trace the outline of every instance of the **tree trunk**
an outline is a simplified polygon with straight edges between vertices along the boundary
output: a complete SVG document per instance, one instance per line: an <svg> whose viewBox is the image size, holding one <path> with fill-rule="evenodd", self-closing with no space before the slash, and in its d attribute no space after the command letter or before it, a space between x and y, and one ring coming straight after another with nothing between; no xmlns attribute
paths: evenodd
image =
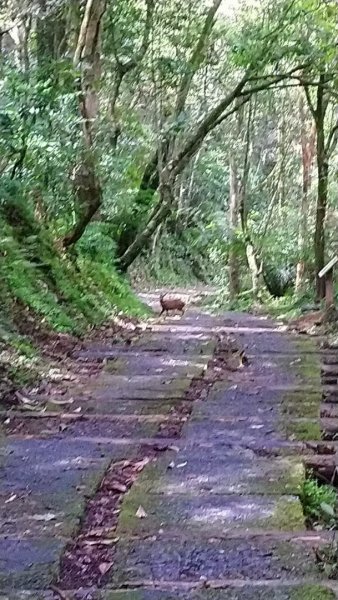
<svg viewBox="0 0 338 600"><path fill-rule="evenodd" d="M64 247L68 247L76 243L81 237L95 214L101 206L102 194L100 182L96 172L96 162L94 148L94 125L98 111L98 83L100 79L100 60L99 47L101 23L106 7L106 0L87 0L74 57L74 63L75 67L81 66L81 78L78 90L79 104L79 111L82 118L83 140L83 150L80 160L74 170L74 187L80 208L80 213L77 221L72 231L65 236L63 242Z"/></svg>
<svg viewBox="0 0 338 600"><path fill-rule="evenodd" d="M51 76L56 77L55 69L53 67L53 62L59 55L59 47L62 40L65 36L65 29L66 23L63 9L53 7L45 0L39 0L39 11L36 23L36 33L37 61L39 66L43 71L41 77Z"/></svg>
<svg viewBox="0 0 338 600"><path fill-rule="evenodd" d="M230 300L234 300L238 295L240 291L239 266L239 262L236 248L234 244L237 230L239 223L239 210L240 206L239 191L239 186L237 168L235 159L232 157L230 161L230 187L229 210L230 240L230 246L228 262L229 274L229 288Z"/></svg>
<svg viewBox="0 0 338 600"><path fill-rule="evenodd" d="M90 222L101 205L102 193L99 181L95 173L95 164L92 156L84 157L82 163L77 166L74 175L74 188L79 202L84 209L80 215L72 231L64 237L63 246L66 248L76 243L82 236L87 226Z"/></svg>
<svg viewBox="0 0 338 600"><path fill-rule="evenodd" d="M261 288L262 265L258 265L257 256L255 249L249 238L247 238L246 243L246 251L247 259L252 281L252 293L254 298L257 298L259 292Z"/></svg>
<svg viewBox="0 0 338 600"><path fill-rule="evenodd" d="M307 99L308 105L312 113L314 119L316 130L316 149L317 171L317 194L316 219L314 241L314 249L316 284L316 300L319 301L325 297L325 283L323 278L319 278L318 274L325 265L325 224L328 194L329 161L330 153L335 145L331 146L332 138L335 132L335 126L331 131L326 144L325 135L325 118L329 100L326 88L326 84L330 79L330 75L324 72L320 73L318 84L316 88L316 104L313 103L309 89L306 85L304 89Z"/></svg>
<svg viewBox="0 0 338 600"><path fill-rule="evenodd" d="M299 292L302 288L304 284L305 268L305 261L304 257L306 248L308 219L309 201L309 192L311 185L311 173L315 147L315 131L312 129L309 133L304 104L304 99L302 94L299 101L299 109L301 125L301 141L302 163L302 194L300 212L300 219L298 237L298 247L299 259L297 265L296 274L295 291Z"/></svg>
<svg viewBox="0 0 338 600"><path fill-rule="evenodd" d="M172 190L174 184L168 183L166 184L161 184L161 202L157 210L153 212L152 216L143 230L137 236L121 258L118 263L119 270L122 272L126 272L129 267L134 261L148 242L153 234L161 223L163 223L166 218L170 213L174 200Z"/></svg>
<svg viewBox="0 0 338 600"><path fill-rule="evenodd" d="M317 169L318 173L317 194L316 219L314 242L315 265L316 271L316 299L319 301L325 297L325 284L324 279L318 277L318 273L325 265L325 223L328 193L328 179L329 171L328 158L326 154L325 145L324 120L321 118L317 118L316 126L317 132Z"/></svg>

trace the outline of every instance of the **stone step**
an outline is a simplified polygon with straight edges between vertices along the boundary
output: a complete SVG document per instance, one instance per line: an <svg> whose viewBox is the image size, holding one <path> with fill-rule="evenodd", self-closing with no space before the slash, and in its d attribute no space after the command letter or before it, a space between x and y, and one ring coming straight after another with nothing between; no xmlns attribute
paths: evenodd
<svg viewBox="0 0 338 600"><path fill-rule="evenodd" d="M76 590L65 590L64 595L74 600L117 600L335 600L338 596L336 592L336 587L333 582L323 583L314 582L311 578L304 580L295 580L282 583L279 579L267 581L258 580L250 582L239 580L225 580L221 583L217 582L216 587L212 587L215 582L203 581L194 586L176 585L165 586L162 582L149 582L149 587L134 588L122 590L115 590L111 588L100 590L84 589L80 591ZM0 600L57 600L61 597L51 591L37 591L32 592L28 590L20 592L11 590L0 593Z"/></svg>
<svg viewBox="0 0 338 600"><path fill-rule="evenodd" d="M221 539L214 538L202 539L192 534L187 538L179 534L174 538L163 538L159 535L143 539L121 539L117 546L111 582L114 586L140 586L144 582L179 582L187 584L198 583L203 579L222 582L226 579L238 579L255 581L259 579L268 580L282 578L284 580L307 577L316 579L321 577L313 548L315 535L310 539L292 537L283 540L273 539L263 539L257 536L243 538Z"/></svg>
<svg viewBox="0 0 338 600"><path fill-rule="evenodd" d="M268 530L281 531L303 531L305 526L303 510L298 497L287 495L274 496L262 495L241 495L202 494L197 497L180 494L159 495L154 493L149 493L140 497L141 488L135 485L126 496L122 505L117 532L118 536L156 535L160 532L167 533L168 528L209 536L218 535L225 535L230 532L239 531L248 532L253 530L258 533L263 533ZM148 516L140 520L136 515L140 504Z"/></svg>

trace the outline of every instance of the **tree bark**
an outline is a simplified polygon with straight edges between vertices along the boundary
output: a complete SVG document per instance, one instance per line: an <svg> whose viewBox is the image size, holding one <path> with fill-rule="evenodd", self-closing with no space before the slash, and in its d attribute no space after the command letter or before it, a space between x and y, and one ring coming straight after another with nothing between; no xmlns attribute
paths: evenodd
<svg viewBox="0 0 338 600"><path fill-rule="evenodd" d="M300 211L300 219L298 237L298 247L299 259L297 264L296 273L295 291L299 293L304 284L305 270L305 254L307 238L308 215L309 205L309 193L311 185L311 174L312 166L315 150L315 132L313 128L309 131L308 123L304 105L304 97L300 94L299 105L299 111L301 126L301 142L302 164L302 193Z"/></svg>
<svg viewBox="0 0 338 600"><path fill-rule="evenodd" d="M318 274L325 265L325 223L328 193L328 181L329 171L328 158L325 151L324 126L323 121L319 120L317 123L317 169L318 173L317 196L316 219L314 242L315 263L316 271L316 299L319 301L325 297L325 283L323 278L319 278Z"/></svg>
<svg viewBox="0 0 338 600"><path fill-rule="evenodd" d="M240 206L239 191L239 187L237 167L234 157L232 157L230 161L230 186L229 209L230 242L229 256L228 258L229 280L229 293L231 302L237 297L240 291L239 266L238 256L234 244L236 233L239 223L239 210Z"/></svg>
<svg viewBox="0 0 338 600"><path fill-rule="evenodd" d="M165 184L161 184L160 190L161 196L161 203L156 211L154 211L145 228L139 233L118 262L118 267L121 272L126 272L128 268L134 261L149 241L159 225L164 222L168 215L170 214L174 200L172 191L173 187L172 183L169 182Z"/></svg>
<svg viewBox="0 0 338 600"><path fill-rule="evenodd" d="M247 239L246 246L246 252L249 269L251 274L252 284L252 293L254 298L256 298L260 289L260 277L262 273L262 265L259 266L258 264L256 252L253 245L249 239Z"/></svg>
<svg viewBox="0 0 338 600"><path fill-rule="evenodd" d="M96 172L96 162L94 148L94 125L98 111L98 100L97 91L100 78L100 63L99 46L101 23L106 7L106 0L87 0L85 11L81 25L77 46L74 55L74 66L81 69L81 76L78 90L79 104L79 109L82 119L83 141L83 151L78 163L74 170L74 188L81 211L73 230L64 237L63 244L66 248L76 243L81 237L95 214L101 206L102 194L100 182Z"/></svg>
<svg viewBox="0 0 338 600"><path fill-rule="evenodd" d="M316 104L313 103L308 86L304 87L309 107L314 119L316 130L316 151L317 173L317 194L316 217L314 240L314 251L316 283L316 300L319 301L325 297L325 282L323 278L319 278L318 274L325 265L325 223L328 195L329 162L330 154L334 145L330 144L335 136L335 127L331 130L326 144L325 131L325 118L329 100L326 91L326 84L330 80L330 76L324 72L320 74L318 83L316 89Z"/></svg>
<svg viewBox="0 0 338 600"><path fill-rule="evenodd" d="M326 82L326 75L321 73L317 90L317 104L315 114L316 136L316 147L317 169L318 176L317 191L316 222L314 240L314 248L316 275L316 299L319 301L325 297L325 282L323 278L319 278L318 274L325 265L325 223L328 193L329 159L326 149L325 136L325 118L328 101L325 95L324 86Z"/></svg>

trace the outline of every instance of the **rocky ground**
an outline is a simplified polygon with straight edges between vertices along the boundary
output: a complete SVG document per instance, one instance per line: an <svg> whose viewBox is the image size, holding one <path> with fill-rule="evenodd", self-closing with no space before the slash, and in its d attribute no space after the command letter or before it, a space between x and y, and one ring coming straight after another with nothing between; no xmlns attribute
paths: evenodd
<svg viewBox="0 0 338 600"><path fill-rule="evenodd" d="M151 319L146 328L127 340L93 339L73 357L74 374L42 392L38 391L18 408L1 411L2 431L0 486L0 600L84 599L119 600L327 600L337 597L334 581L326 579L318 561L318 549L330 542L328 533L307 530L298 493L305 476L304 462L321 443L320 406L322 397L319 354L313 340L282 331L267 319L234 313L214 316L192 306L183 318ZM149 294L144 299L153 304L156 298Z"/></svg>

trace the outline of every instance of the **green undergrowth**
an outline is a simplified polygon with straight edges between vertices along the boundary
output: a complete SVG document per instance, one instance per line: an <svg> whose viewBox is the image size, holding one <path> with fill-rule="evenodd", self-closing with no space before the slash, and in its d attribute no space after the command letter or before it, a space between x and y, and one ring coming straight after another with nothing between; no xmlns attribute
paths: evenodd
<svg viewBox="0 0 338 600"><path fill-rule="evenodd" d="M250 288L239 293L237 297L233 299L230 298L228 286L220 286L212 299L210 303L210 307L213 312L218 312L226 310L254 313L265 315L287 322L298 317L305 312L310 311L315 309L312 290L303 294L296 294L291 291L286 292L284 296L280 297L273 297L266 288L262 288L255 296Z"/></svg>
<svg viewBox="0 0 338 600"><path fill-rule="evenodd" d="M317 480L317 479L311 476L304 480L299 496L303 507L304 514L308 521L311 525L320 524L324 527L332 528L336 529L337 525L337 516L336 512L337 508L337 492L331 485L325 484L321 485Z"/></svg>
<svg viewBox="0 0 338 600"><path fill-rule="evenodd" d="M113 256L107 261L94 260L83 252L79 252L76 259L68 256L58 248L48 227L40 225L22 202L15 202L12 198L10 204L0 204L0 224L1 236L0 271L0 374L17 383L26 383L34 379L39 369L39 351L36 332L47 332L83 336L88 329L99 325L118 314L140 317L147 313L147 309L135 296L126 281L119 276L113 266Z"/></svg>

